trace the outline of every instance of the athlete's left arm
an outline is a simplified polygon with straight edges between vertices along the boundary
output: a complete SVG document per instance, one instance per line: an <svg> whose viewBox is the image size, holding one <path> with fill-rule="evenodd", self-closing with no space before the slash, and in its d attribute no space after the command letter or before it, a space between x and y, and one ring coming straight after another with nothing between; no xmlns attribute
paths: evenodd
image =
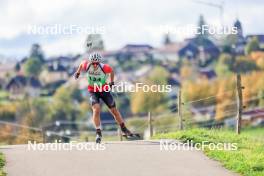
<svg viewBox="0 0 264 176"><path fill-rule="evenodd" d="M114 82L114 78L115 74L114 75L114 70L112 68L112 71L110 73L110 83L113 83Z"/></svg>
<svg viewBox="0 0 264 176"><path fill-rule="evenodd" d="M104 72L107 74L110 74L110 83L113 83L114 81L114 75L115 77L114 71L112 67L106 64L105 63L103 70L104 68Z"/></svg>

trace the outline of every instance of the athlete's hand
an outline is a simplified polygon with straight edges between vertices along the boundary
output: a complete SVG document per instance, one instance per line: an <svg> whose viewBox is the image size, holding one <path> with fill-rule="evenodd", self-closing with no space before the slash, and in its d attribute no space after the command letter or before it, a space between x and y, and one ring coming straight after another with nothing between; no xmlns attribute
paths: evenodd
<svg viewBox="0 0 264 176"><path fill-rule="evenodd" d="M74 74L75 79L77 80L79 78L80 74L81 73L77 72Z"/></svg>

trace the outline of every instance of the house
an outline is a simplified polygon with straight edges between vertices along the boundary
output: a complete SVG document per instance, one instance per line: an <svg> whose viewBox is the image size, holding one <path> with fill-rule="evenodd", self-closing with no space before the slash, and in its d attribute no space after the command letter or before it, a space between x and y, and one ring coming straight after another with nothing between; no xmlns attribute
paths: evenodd
<svg viewBox="0 0 264 176"><path fill-rule="evenodd" d="M254 35L247 35L246 37L246 41L249 42L252 38L256 37L258 40L260 44L260 46L264 46L264 35L262 34L256 34Z"/></svg>
<svg viewBox="0 0 264 176"><path fill-rule="evenodd" d="M49 84L60 81L64 81L68 79L69 78L69 74L67 68L66 69L63 65L56 63L58 62L54 62L53 65L48 65L46 69L44 69L40 75L40 80L45 84Z"/></svg>
<svg viewBox="0 0 264 176"><path fill-rule="evenodd" d="M201 77L204 77L208 79L213 79L217 77L216 72L215 73L214 69L213 69L201 68L203 69L199 69L199 73Z"/></svg>
<svg viewBox="0 0 264 176"><path fill-rule="evenodd" d="M210 120L214 119L215 115L215 106L202 107L198 107L192 106L190 107L191 111L190 113L193 114L193 119L194 117L195 121L203 121Z"/></svg>
<svg viewBox="0 0 264 176"><path fill-rule="evenodd" d="M256 108L243 112L242 117L242 125L247 125L260 126L264 126L264 109L262 108ZM236 124L236 117L231 117L233 118L229 118L224 121L225 125L229 127L234 127Z"/></svg>
<svg viewBox="0 0 264 176"><path fill-rule="evenodd" d="M153 58L156 60L177 62L179 61L179 54L178 56L179 51L183 46L185 44L181 43L169 43L171 44L167 44L159 48L157 48L152 52L153 54Z"/></svg>
<svg viewBox="0 0 264 176"><path fill-rule="evenodd" d="M45 61L45 64L49 66L51 66L55 64L64 66L65 68L70 67L71 67L74 62L81 56L79 55L75 55L77 56L62 56L50 58Z"/></svg>
<svg viewBox="0 0 264 176"><path fill-rule="evenodd" d="M6 86L6 90L10 93L11 99L20 99L24 98L24 96L28 95L32 97L36 97L40 95L41 84L39 80L34 77L26 77L22 75L16 75L10 79Z"/></svg>
<svg viewBox="0 0 264 176"><path fill-rule="evenodd" d="M252 124L256 126L259 125L263 125L264 123L264 109L262 108L254 108L256 109L252 109L247 111L243 113L243 117L242 120L243 124Z"/></svg>
<svg viewBox="0 0 264 176"><path fill-rule="evenodd" d="M16 63L14 62L9 62L11 63L6 63L0 64L0 78L5 79L6 79L7 76L14 71L15 71L15 67Z"/></svg>
<svg viewBox="0 0 264 176"><path fill-rule="evenodd" d="M153 58L156 59L177 62L181 60L187 59L196 63L207 63L213 60L213 59L217 59L220 53L219 49L210 39L206 38L194 37L195 38L190 38L185 40L185 41L178 43L173 43L167 44L160 48L155 49L153 53Z"/></svg>
<svg viewBox="0 0 264 176"><path fill-rule="evenodd" d="M128 44L124 46L121 50L121 52L136 53L146 53L150 52L153 48L153 47L147 44Z"/></svg>
<svg viewBox="0 0 264 176"><path fill-rule="evenodd" d="M199 54L199 50L197 46L193 43L191 42L187 42L178 52L179 57L183 58L184 57L185 57L190 60L197 58L198 54Z"/></svg>
<svg viewBox="0 0 264 176"><path fill-rule="evenodd" d="M144 61L148 59L151 59L152 57L151 51L154 49L152 46L145 44L127 44L116 53L116 58L121 61L124 60L132 59L136 59L139 60Z"/></svg>
<svg viewBox="0 0 264 176"><path fill-rule="evenodd" d="M45 61L45 65L46 65L50 68L54 68L55 70L59 67L64 67L69 75L73 74L75 66L75 62L80 58L80 55L75 55L77 56L65 56L53 57L46 60Z"/></svg>
<svg viewBox="0 0 264 176"><path fill-rule="evenodd" d="M180 53L179 53L181 57L184 56L188 56L188 51L191 51L195 57L196 56L201 62L206 62L210 61L214 59L217 59L220 53L220 51L218 47L208 38L198 37L193 37L195 38L186 39L187 44L186 45L185 47L181 49Z"/></svg>

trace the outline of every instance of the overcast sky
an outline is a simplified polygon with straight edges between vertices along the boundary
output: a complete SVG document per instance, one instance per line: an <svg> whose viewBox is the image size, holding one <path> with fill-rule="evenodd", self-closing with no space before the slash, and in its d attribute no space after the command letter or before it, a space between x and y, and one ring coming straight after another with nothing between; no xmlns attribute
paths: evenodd
<svg viewBox="0 0 264 176"><path fill-rule="evenodd" d="M53 56L63 54L73 54L84 51L84 42L87 35L85 32L68 35L37 35L29 33L29 26L49 26L60 25L68 27L71 25L82 27L88 27L103 31L103 38L107 49L117 49L128 43L146 43L155 46L159 46L162 41L162 32L153 32L153 30L159 29L163 26L184 27L197 24L199 14L203 14L208 24L219 25L220 21L219 9L196 3L192 0L126 0L48 0L0 0L0 20L1 24L0 29L0 54L9 57L22 57L27 55L31 44L36 42L40 44L47 56ZM243 25L245 34L264 34L264 25L263 21L264 13L264 1L260 0L226 0L224 4L224 12L223 21L225 25L231 26L238 16ZM174 40L180 41L189 36L188 34L172 35ZM201 0L209 2L221 3L221 1L214 0Z"/></svg>

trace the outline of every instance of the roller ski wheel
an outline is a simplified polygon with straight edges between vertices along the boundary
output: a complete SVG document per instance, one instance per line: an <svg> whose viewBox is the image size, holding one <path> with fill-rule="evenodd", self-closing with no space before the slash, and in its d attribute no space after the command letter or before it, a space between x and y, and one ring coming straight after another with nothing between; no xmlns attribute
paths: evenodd
<svg viewBox="0 0 264 176"><path fill-rule="evenodd" d="M128 140L136 140L140 139L140 134L136 133L132 133L130 134L122 134L123 136L124 137Z"/></svg>

